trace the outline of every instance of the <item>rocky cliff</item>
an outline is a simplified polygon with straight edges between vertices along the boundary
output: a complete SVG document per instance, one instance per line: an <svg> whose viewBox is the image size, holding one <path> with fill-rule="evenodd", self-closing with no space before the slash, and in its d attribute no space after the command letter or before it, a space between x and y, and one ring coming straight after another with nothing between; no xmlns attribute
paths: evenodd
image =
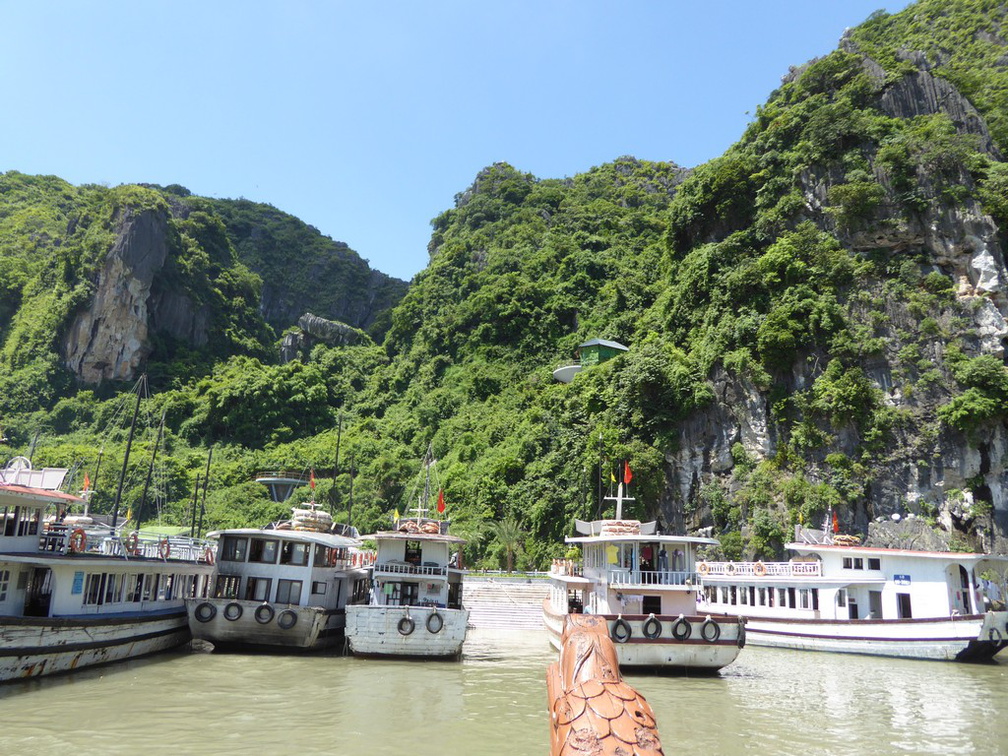
<svg viewBox="0 0 1008 756"><path fill-rule="evenodd" d="M917 281L932 272L948 280L954 292L939 308L923 312L918 303L892 297L882 280L861 282L865 288L851 297L849 316L877 341L878 349L861 357L861 367L883 406L899 419L889 430L890 440L884 453L864 460L855 479L847 482L860 490L850 511L844 511L844 528L853 532L884 532L891 518L916 520L916 530L945 531L945 538L932 535L927 543L940 548L957 547L952 533L970 533L970 547L1008 549L1008 435L1002 422L988 424L978 433L965 433L937 421L937 409L950 399L955 382L946 360L949 342L960 340L970 357L990 355L1004 361L1008 332L1004 232L976 199L976 175L960 152L940 163L919 159L909 177L876 151L867 149L863 185L880 188L866 212L853 219L836 212L837 189L851 186L850 166L828 161L800 172L802 216L837 238L852 254L873 255ZM666 454L669 485L661 509L673 527L698 527L712 518L711 508L702 506L704 486L715 486L732 496L745 486L748 471L736 468L739 455L757 462L787 454L782 438L788 434L769 389L718 367L709 379L715 401L683 422L676 447ZM995 161L1002 159L982 115L953 84L930 73L927 54L903 51L902 58L920 67L900 77L888 77L876 62L861 55L861 64L876 89L874 109L891 119L911 119L939 115L948 119L962 143ZM834 430L833 439L810 458L806 473L813 481L835 482L843 473L835 467L835 459L863 459L863 429L850 425ZM807 343L787 375L778 376L777 396L809 391L823 373L830 355ZM857 55L857 44L845 37L841 48ZM879 545L898 545L902 540L878 536ZM785 83L799 79L805 68L785 76ZM914 364L908 364L909 349L915 352Z"/></svg>

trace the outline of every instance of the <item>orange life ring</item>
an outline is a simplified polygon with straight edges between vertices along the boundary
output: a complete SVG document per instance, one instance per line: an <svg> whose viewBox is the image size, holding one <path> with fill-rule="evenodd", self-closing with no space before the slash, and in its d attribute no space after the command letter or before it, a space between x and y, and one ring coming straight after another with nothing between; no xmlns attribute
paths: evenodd
<svg viewBox="0 0 1008 756"><path fill-rule="evenodd" d="M160 557L164 560L167 560L171 552L170 542L169 542L168 538L165 538L161 540L160 539L158 548Z"/></svg>
<svg viewBox="0 0 1008 756"><path fill-rule="evenodd" d="M204 553L204 561L209 565L214 565L214 555L213 550L210 546L206 546Z"/></svg>
<svg viewBox="0 0 1008 756"><path fill-rule="evenodd" d="M138 535L137 531L133 531L127 538L124 545L128 554L135 555L139 554Z"/></svg>
<svg viewBox="0 0 1008 756"><path fill-rule="evenodd" d="M756 577L762 577L767 574L767 570L765 565L760 561L759 561L754 564L753 568L753 572Z"/></svg>
<svg viewBox="0 0 1008 756"><path fill-rule="evenodd" d="M69 540L69 547L72 552L81 552L85 550L87 543L87 539L86 532L81 528L77 528L72 533Z"/></svg>
<svg viewBox="0 0 1008 756"><path fill-rule="evenodd" d="M706 575L709 571L709 567L706 562L700 562L698 566L698 572L702 575Z"/></svg>

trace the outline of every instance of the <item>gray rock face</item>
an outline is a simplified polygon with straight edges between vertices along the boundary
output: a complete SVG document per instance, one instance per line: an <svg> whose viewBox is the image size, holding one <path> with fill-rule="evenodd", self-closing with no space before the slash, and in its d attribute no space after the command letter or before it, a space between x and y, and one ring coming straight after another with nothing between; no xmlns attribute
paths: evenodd
<svg viewBox="0 0 1008 756"><path fill-rule="evenodd" d="M282 361L287 362L298 358L300 354L311 349L313 344L320 342L335 346L343 346L357 344L370 339L365 333L342 322L325 319L310 313L305 313L298 319L298 329L285 334L281 342L280 355Z"/></svg>
<svg viewBox="0 0 1008 756"><path fill-rule="evenodd" d="M90 307L75 318L64 341L63 348L65 363L85 384L98 384L105 380L128 380L133 378L135 370L148 352L148 302L153 278L163 265L167 254L167 218L162 214L147 210L137 212L127 208L119 216L115 242L98 277L95 295Z"/></svg>
<svg viewBox="0 0 1008 756"><path fill-rule="evenodd" d="M892 117L905 118L942 113L947 114L960 132L973 134L978 137L981 149L994 156L998 155L985 122L974 106L947 80L933 76L928 70L919 70L902 78L885 89L879 99L879 107L882 112Z"/></svg>

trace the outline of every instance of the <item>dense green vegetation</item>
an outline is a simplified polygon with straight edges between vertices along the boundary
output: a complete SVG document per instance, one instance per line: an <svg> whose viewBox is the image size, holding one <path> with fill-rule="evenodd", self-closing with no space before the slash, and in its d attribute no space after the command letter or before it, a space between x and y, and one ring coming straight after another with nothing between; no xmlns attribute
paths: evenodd
<svg viewBox="0 0 1008 756"><path fill-rule="evenodd" d="M166 417L165 522L184 525L191 516L195 481L213 447L205 526L259 523L284 514L251 479L261 469L317 470L317 495L347 517L366 531L411 506L411 483L429 446L456 530L470 539L469 564L539 566L562 553L572 517L591 518L622 459L633 465L635 502L628 514L675 528L711 527L727 557L777 554L795 522L818 524L831 508L849 528L861 527L876 511L873 484L934 465L943 434L960 434L971 445L1008 419L1008 380L1002 361L982 352L972 313L982 302L954 296L956 270L916 240L915 229L958 209L987 213L1003 230L1008 222L1008 168L944 112L901 119L881 109L881 92L914 69L900 50L924 50L936 75L947 78L978 108L1000 150L1008 149L1004 4L977 0L924 0L896 15L877 14L851 33L853 43L885 68L879 76L860 53L840 49L795 72L759 110L746 131L722 156L689 172L672 164L624 157L568 179L539 179L504 163L490 166L433 222L430 263L401 298L394 281L383 282L386 311L367 313L372 342L345 347L316 344L303 361L279 364L275 334L293 322L286 304L259 316L265 288L274 303L302 302L312 261L355 288L369 275L343 247L269 206L197 198L178 187L73 187L52 177L0 176L0 425L10 440L0 451L23 453L38 432L37 461L93 467L103 438L108 466L121 453L122 435L106 431L122 413L121 385L81 389L62 365L58 348L71 314L88 301L98 267L113 242L117 207L160 208L170 219L172 257L157 285L185 290L210 307L214 337L200 347L155 334L147 368L155 394L143 404L145 415ZM717 472L683 483L676 462L731 392L755 396L770 409L772 453L760 454L736 441ZM593 336L614 339L632 347L625 355L580 373L569 386L553 382L551 371ZM330 318L354 310L344 294L330 289L311 301ZM137 502L149 447L143 442L126 499Z"/></svg>

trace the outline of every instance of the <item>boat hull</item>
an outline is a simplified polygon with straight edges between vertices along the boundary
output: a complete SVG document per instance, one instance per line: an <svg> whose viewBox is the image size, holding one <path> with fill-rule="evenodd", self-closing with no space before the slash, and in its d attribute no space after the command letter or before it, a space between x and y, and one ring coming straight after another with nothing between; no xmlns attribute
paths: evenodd
<svg viewBox="0 0 1008 756"><path fill-rule="evenodd" d="M469 613L467 609L450 609L415 606L390 606L354 605L347 607L346 620L346 637L349 649L354 655L380 657L384 656L426 658L459 658L466 635ZM441 617L442 626L435 631L438 622L430 617L435 613ZM407 618L412 624L402 622Z"/></svg>
<svg viewBox="0 0 1008 756"><path fill-rule="evenodd" d="M53 618L2 618L0 625L0 682L56 674L147 655L175 648L188 642L191 638L184 608L180 607L172 611L142 614L112 614L83 617Z"/></svg>
<svg viewBox="0 0 1008 756"><path fill-rule="evenodd" d="M934 619L898 620L823 620L781 619L749 617L746 626L748 640L752 645L799 650L822 651L920 659L970 661L989 661L1008 644L1008 612L988 612L988 614Z"/></svg>
<svg viewBox="0 0 1008 756"><path fill-rule="evenodd" d="M312 651L342 645L345 622L344 610L328 610L318 607L275 605L254 601L241 601L233 599L187 599L188 626L194 638L212 643L217 650L249 648L268 648L278 650Z"/></svg>
<svg viewBox="0 0 1008 756"><path fill-rule="evenodd" d="M680 639L674 635L673 627L679 621L679 617L657 615L658 631L656 636L653 622L647 629L656 637L647 637L645 627L652 615L599 615L605 618L621 667L658 671L696 673L715 673L735 660L746 641L747 631L745 624L736 618L727 616L690 616L682 618L689 626L688 636ZM543 616L549 642L558 652L561 648L561 638L567 613L554 611L548 598L543 603ZM629 637L621 641L622 634L613 630L620 618L629 630ZM685 629L679 629L680 633L685 634Z"/></svg>

